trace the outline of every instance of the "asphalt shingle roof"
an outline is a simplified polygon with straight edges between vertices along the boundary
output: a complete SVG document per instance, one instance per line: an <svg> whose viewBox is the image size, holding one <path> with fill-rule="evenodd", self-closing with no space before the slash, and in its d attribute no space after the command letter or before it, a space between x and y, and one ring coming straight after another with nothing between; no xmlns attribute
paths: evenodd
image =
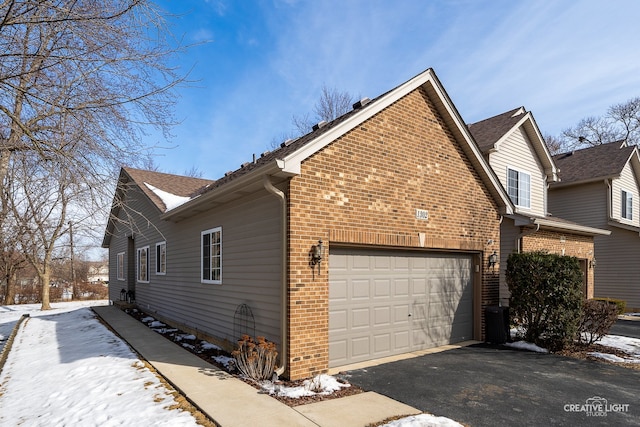
<svg viewBox="0 0 640 427"><path fill-rule="evenodd" d="M125 167L124 170L150 199L161 211L165 211L166 207L160 198L143 183L145 183L169 193L179 196L188 197L192 197L202 191L202 189L215 183L215 181L204 179L177 175Z"/></svg>
<svg viewBox="0 0 640 427"><path fill-rule="evenodd" d="M560 171L561 183L564 184L592 180L619 175L632 154L634 146L623 146L623 141L616 141L616 142L600 145L557 155L552 157Z"/></svg>
<svg viewBox="0 0 640 427"><path fill-rule="evenodd" d="M494 144L510 130L513 128L522 117L522 114L515 114L522 110L525 115L524 107L519 107L514 109L469 125L468 127L482 152L485 153L493 148Z"/></svg>

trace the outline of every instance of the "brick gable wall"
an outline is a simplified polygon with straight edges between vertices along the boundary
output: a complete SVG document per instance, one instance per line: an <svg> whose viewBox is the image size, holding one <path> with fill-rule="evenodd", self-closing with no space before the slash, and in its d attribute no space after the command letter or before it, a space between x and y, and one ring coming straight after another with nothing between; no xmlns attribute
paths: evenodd
<svg viewBox="0 0 640 427"><path fill-rule="evenodd" d="M548 230L541 230L535 233L527 235L523 237L522 246L522 250L526 252L533 251L545 251L562 255L573 256L579 259L586 260L587 282L587 298L594 298L594 271L590 264L594 257L594 241L593 237L564 233L556 232Z"/></svg>
<svg viewBox="0 0 640 427"><path fill-rule="evenodd" d="M302 173L291 180L289 188L289 342L288 376L292 379L308 377L328 369L329 298L328 257L332 244L374 245L389 248L429 248L439 250L456 250L477 253L474 262L486 266L490 252L486 245L489 238L500 244L498 209L489 192L440 116L424 90L420 87L330 144L302 163ZM482 267L474 276L476 314L483 312L481 306L498 303L498 277ZM321 238L325 246L325 257L319 269L310 267L309 256L311 248ZM415 219L415 209L425 209L430 213L427 221ZM482 334L478 319L476 338ZM423 233L423 247L419 234Z"/></svg>

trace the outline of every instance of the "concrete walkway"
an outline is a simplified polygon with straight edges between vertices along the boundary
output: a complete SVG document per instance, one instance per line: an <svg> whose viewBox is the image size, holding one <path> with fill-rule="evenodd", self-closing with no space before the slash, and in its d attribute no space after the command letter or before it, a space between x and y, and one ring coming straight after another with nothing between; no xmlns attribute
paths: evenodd
<svg viewBox="0 0 640 427"><path fill-rule="evenodd" d="M290 407L267 395L259 393L255 388L210 364L153 331L114 306L97 306L92 308L96 314L158 371L162 376L211 419L217 424L223 427L248 426L275 427L285 426L360 427L381 421L390 417L417 414L421 411L376 393L370 392L294 407Z"/></svg>

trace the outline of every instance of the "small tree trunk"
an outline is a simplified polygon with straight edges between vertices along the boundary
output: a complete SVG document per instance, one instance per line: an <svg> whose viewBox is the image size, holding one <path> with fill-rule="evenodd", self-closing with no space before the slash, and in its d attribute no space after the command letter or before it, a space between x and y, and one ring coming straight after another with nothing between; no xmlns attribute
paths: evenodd
<svg viewBox="0 0 640 427"><path fill-rule="evenodd" d="M48 265L45 265L43 272L39 274L41 283L41 287L42 303L41 310L51 310L50 301L50 270Z"/></svg>
<svg viewBox="0 0 640 427"><path fill-rule="evenodd" d="M7 305L13 305L15 302L15 271L6 276L6 286L4 304Z"/></svg>

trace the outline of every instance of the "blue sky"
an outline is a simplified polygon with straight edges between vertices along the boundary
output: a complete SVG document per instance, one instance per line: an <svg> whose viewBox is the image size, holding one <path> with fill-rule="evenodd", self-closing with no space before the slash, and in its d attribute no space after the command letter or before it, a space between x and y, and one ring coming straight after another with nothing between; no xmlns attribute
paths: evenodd
<svg viewBox="0 0 640 427"><path fill-rule="evenodd" d="M177 61L183 71L191 70L190 79L198 81L182 89L175 113L182 123L174 128L174 138L167 142L150 133L148 143L174 148L158 150L157 164L162 171L181 174L195 167L207 178L215 179L270 148L272 142L292 130L291 116L311 113L324 85L359 97L373 98L429 68L433 68L465 121L469 124L522 105L532 111L543 133L555 135L587 116L604 114L608 106L640 96L640 27L636 24L640 13L640 0L556 0L552 1L474 0L326 0L307 1L287 0L161 0L160 6L177 16L170 18L174 34L189 43L199 43Z"/></svg>

